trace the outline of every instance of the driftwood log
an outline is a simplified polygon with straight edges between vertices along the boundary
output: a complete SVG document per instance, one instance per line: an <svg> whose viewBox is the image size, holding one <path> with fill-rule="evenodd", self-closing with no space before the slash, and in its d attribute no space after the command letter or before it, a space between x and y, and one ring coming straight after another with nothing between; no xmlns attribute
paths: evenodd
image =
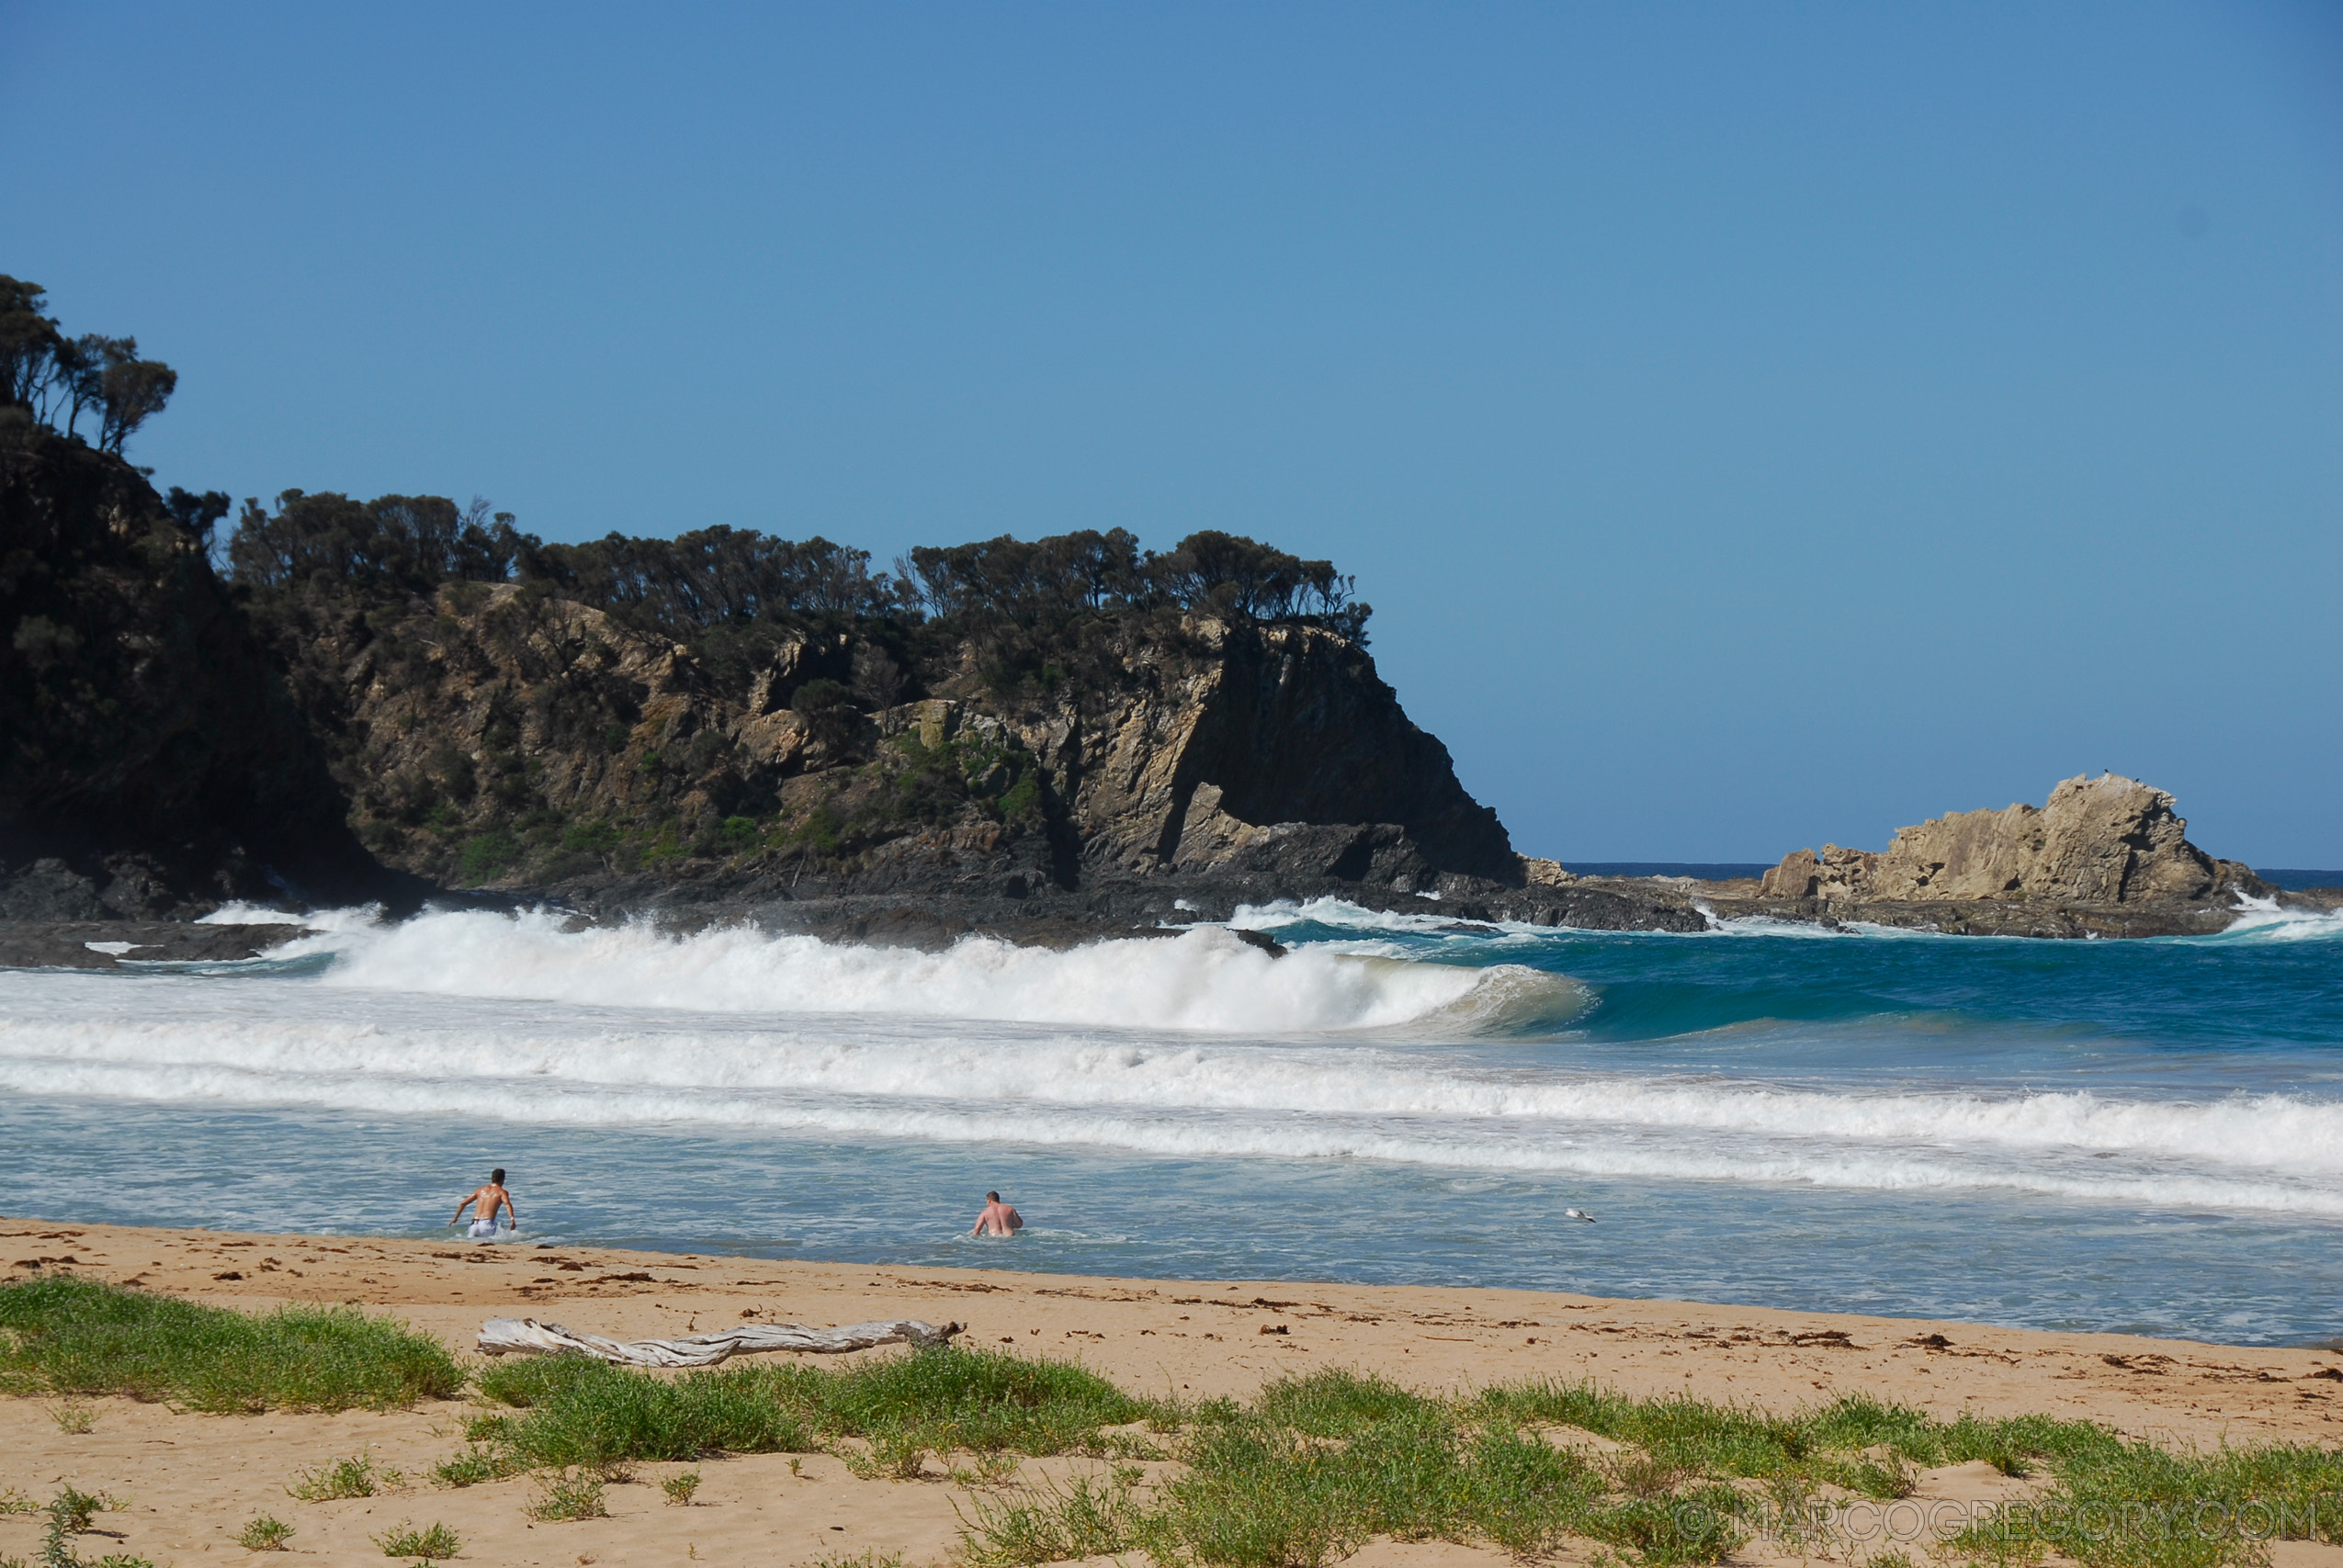
<svg viewBox="0 0 2343 1568"><path fill-rule="evenodd" d="M940 1328L917 1319L871 1322L819 1329L797 1324L749 1325L690 1337L623 1342L529 1319L495 1318L485 1321L477 1339L480 1352L492 1356L515 1353L581 1354L615 1363L658 1368L687 1368L715 1365L739 1354L783 1351L840 1353L896 1342L925 1347L945 1343L964 1327L955 1321Z"/></svg>

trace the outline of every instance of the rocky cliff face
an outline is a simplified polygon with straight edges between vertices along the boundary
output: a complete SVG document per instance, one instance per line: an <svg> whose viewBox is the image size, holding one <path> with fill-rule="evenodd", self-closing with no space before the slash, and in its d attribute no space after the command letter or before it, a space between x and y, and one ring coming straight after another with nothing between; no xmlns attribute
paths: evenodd
<svg viewBox="0 0 2343 1568"><path fill-rule="evenodd" d="M950 647L924 671L855 626L788 627L719 662L532 585L456 583L392 606L308 613L286 649L363 839L387 864L452 884L601 901L659 897L951 893L1013 899L1115 882L1259 877L1364 882L1399 892L1433 889L1443 875L1520 882L1502 826L1460 787L1444 748L1409 720L1362 648L1323 628L1190 615L1126 617L1096 649L1083 680L1005 696L988 686L979 648ZM888 705L869 696L916 682L925 695Z"/></svg>
<svg viewBox="0 0 2343 1568"><path fill-rule="evenodd" d="M223 897L273 895L272 876L333 886L357 874L363 862L343 826L341 803L320 750L230 593L211 571L199 534L174 516L141 474L119 457L19 421L0 436L0 919L143 917L199 912Z"/></svg>
<svg viewBox="0 0 2343 1568"><path fill-rule="evenodd" d="M1050 784L1067 801L1085 864L1137 875L1285 866L1324 876L1429 889L1443 872L1516 883L1522 874L1501 824L1461 789L1444 746L1409 721L1362 649L1314 627L1239 626L1189 616L1172 649L1140 653L1146 675L1092 718L1070 702L1017 730L1051 764Z"/></svg>

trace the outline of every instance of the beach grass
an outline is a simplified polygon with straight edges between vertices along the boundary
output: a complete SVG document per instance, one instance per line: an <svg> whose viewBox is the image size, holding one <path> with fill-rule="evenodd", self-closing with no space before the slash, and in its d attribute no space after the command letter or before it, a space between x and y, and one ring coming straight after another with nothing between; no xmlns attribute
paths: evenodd
<svg viewBox="0 0 2343 1568"><path fill-rule="evenodd" d="M792 1382L798 1369L762 1367L694 1373L671 1381L571 1355L504 1362L481 1374L480 1394L515 1412L476 1416L466 1427L471 1449L456 1461L476 1472L582 1467L599 1469L635 1461L688 1461L718 1453L807 1452L820 1447L794 1404L775 1396L775 1385ZM463 1475L443 1465L441 1478L463 1483Z"/></svg>
<svg viewBox="0 0 2343 1568"><path fill-rule="evenodd" d="M1787 1414L1679 1396L1637 1397L1590 1383L1529 1379L1451 1396L1413 1390L1375 1374L1336 1370L1272 1382L1250 1402L1138 1400L1074 1363L947 1346L835 1371L800 1364L730 1368L664 1378L570 1357L507 1362L481 1376L481 1396L506 1407L470 1423L470 1447L438 1472L455 1484L526 1470L559 1472L558 1488L588 1488L635 1461L687 1461L725 1452L832 1452L866 1479L918 1477L932 1455L968 1486L962 1553L972 1568L1028 1568L1074 1558L1138 1553L1167 1568L1330 1568L1374 1537L1487 1544L1532 1559L1578 1539L1649 1568L1717 1563L1761 1532L1803 1549L1845 1529L1845 1509L1909 1496L1923 1469L1980 1461L2029 1483L2030 1496L1941 1540L1879 1541L1861 1558L1884 1566L1928 1559L2010 1568L2056 1554L2095 1568L2244 1568L2266 1561L2269 1538L2343 1540L2343 1455L2300 1444L2181 1452L2128 1439L2099 1424L2043 1416L1942 1418L1859 1394ZM1003 1484L1015 1455L1083 1455L1105 1461L1097 1473L1016 1487ZM978 1456L978 1469L951 1468L954 1454ZM1152 1472L1131 1459L1172 1460Z"/></svg>
<svg viewBox="0 0 2343 1568"><path fill-rule="evenodd" d="M126 1554L108 1554L91 1564L78 1556L73 1549L72 1537L92 1530L96 1513L125 1506L107 1494L84 1494L69 1484L62 1487L45 1510L49 1519L38 1562L39 1568L155 1568L150 1560ZM14 1565L20 1560L9 1559L6 1562Z"/></svg>
<svg viewBox="0 0 2343 1568"><path fill-rule="evenodd" d="M525 1509L531 1517L542 1521L572 1521L608 1517L605 1492L606 1481L599 1473L564 1469L544 1478L537 1495Z"/></svg>
<svg viewBox="0 0 2343 1568"><path fill-rule="evenodd" d="M287 1489L288 1495L300 1501L321 1502L373 1496L385 1490L404 1484L404 1476L398 1469L377 1468L370 1453L362 1452L300 1473Z"/></svg>
<svg viewBox="0 0 2343 1568"><path fill-rule="evenodd" d="M971 1568L1011 1568L1116 1555L1135 1549L1144 1511L1130 1487L1110 1480L1079 1475L1062 1486L1051 1482L1018 1496L974 1499L961 1558Z"/></svg>
<svg viewBox="0 0 2343 1568"><path fill-rule="evenodd" d="M2096 1568L2203 1568L2267 1557L2253 1549L2271 1539L2308 1539L2343 1545L2343 1453L2300 1443L2178 1453L2108 1434L2104 1441L2053 1461L2059 1486L2043 1503L1966 1529L1951 1543L1954 1552L1980 1563L2032 1562L2050 1551Z"/></svg>
<svg viewBox="0 0 2343 1568"><path fill-rule="evenodd" d="M1136 1467L970 1504L963 1552L972 1568L1026 1568L1068 1557L1139 1551L1158 1563L1236 1568L1330 1568L1374 1536L1490 1544L1531 1559L1580 1538L1653 1568L1718 1562L1760 1531L1810 1546L1826 1536L1834 1508L1909 1494L1922 1467L1985 1460L2009 1474L2033 1473L2040 1495L1940 1542L1878 1542L1863 1558L1877 1565L1933 1557L1982 1565L2034 1564L2052 1551L2099 1568L2218 1568L2266 1562L2269 1537L2335 1540L2343 1529L2343 1456L2303 1444L2179 1453L2126 1440L2097 1425L2040 1417L1940 1421L1916 1410L1854 1396L1787 1416L1680 1397L1638 1399L1590 1384L1520 1382L1447 1400L1354 1372L1330 1371L1273 1383L1247 1406L1221 1400L1194 1406L1171 1446L1183 1463L1148 1486ZM1610 1439L1600 1454L1571 1444L1572 1432Z"/></svg>
<svg viewBox="0 0 2343 1568"><path fill-rule="evenodd" d="M836 1451L856 1468L904 1478L920 1473L926 1455L960 1451L1035 1455L1107 1451L1112 1440L1101 1429L1142 1420L1157 1408L1072 1363L941 1346L907 1357L874 1360L839 1371L793 1364L716 1369L666 1380L578 1357L532 1358L494 1366L479 1378L480 1396L512 1410L476 1417L466 1429L471 1449L440 1468L441 1477L456 1483L489 1478L493 1468L602 1467L631 1461L688 1461L718 1453Z"/></svg>
<svg viewBox="0 0 2343 1568"><path fill-rule="evenodd" d="M426 1529L418 1529L412 1522L403 1520L383 1534L371 1539L385 1556L419 1559L429 1562L454 1558L461 1553L461 1540L444 1524L435 1523Z"/></svg>
<svg viewBox="0 0 2343 1568"><path fill-rule="evenodd" d="M0 1393L79 1397L117 1393L210 1412L385 1408L458 1394L465 1382L461 1368L437 1339L351 1307L288 1306L266 1314L245 1314L67 1275L0 1283Z"/></svg>
<svg viewBox="0 0 2343 1568"><path fill-rule="evenodd" d="M289 1550L288 1543L295 1532L294 1528L268 1515L257 1515L245 1525L236 1537L237 1544L247 1551L281 1551Z"/></svg>

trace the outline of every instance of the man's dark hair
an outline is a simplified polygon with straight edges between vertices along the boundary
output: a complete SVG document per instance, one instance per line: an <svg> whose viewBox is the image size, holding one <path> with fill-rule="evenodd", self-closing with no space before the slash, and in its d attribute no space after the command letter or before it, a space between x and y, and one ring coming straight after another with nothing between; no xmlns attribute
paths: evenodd
<svg viewBox="0 0 2343 1568"><path fill-rule="evenodd" d="M996 1202L1000 1201L1000 1193L996 1190L988 1191L986 1195L987 1201Z"/></svg>
<svg viewBox="0 0 2343 1568"><path fill-rule="evenodd" d="M504 1182L506 1174L504 1168L499 1168L492 1170L491 1178L492 1183L501 1185Z"/></svg>

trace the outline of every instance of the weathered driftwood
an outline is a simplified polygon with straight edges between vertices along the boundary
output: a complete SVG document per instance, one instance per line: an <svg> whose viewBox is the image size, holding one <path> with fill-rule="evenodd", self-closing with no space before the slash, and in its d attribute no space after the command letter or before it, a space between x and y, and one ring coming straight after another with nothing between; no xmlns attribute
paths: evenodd
<svg viewBox="0 0 2343 1568"><path fill-rule="evenodd" d="M685 1368L715 1365L739 1354L788 1350L820 1353L846 1352L891 1342L923 1347L945 1343L963 1329L956 1321L940 1328L919 1320L872 1322L819 1329L797 1324L749 1325L685 1338L623 1342L529 1319L493 1318L485 1322L477 1338L480 1351L490 1356L515 1353L583 1354L615 1363L662 1368Z"/></svg>

